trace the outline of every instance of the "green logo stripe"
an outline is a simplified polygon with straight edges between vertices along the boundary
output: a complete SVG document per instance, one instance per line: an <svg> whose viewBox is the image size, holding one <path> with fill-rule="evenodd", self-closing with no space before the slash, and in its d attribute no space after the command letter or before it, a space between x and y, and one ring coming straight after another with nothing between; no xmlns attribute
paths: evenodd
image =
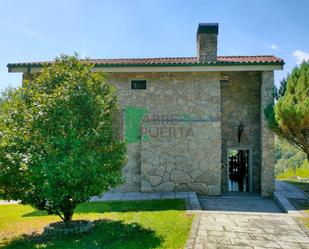
<svg viewBox="0 0 309 249"><path fill-rule="evenodd" d="M144 117L149 112L148 110L144 108L134 107L126 107L124 111L125 127L125 137L128 143L134 143L139 142L141 138L141 133L140 135L141 129L141 124Z"/></svg>

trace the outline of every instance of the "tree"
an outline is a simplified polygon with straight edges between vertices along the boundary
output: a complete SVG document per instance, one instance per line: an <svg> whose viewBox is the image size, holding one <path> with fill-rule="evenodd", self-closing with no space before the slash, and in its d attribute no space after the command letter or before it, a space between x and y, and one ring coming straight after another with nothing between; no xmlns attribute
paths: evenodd
<svg viewBox="0 0 309 249"><path fill-rule="evenodd" d="M294 146L292 145L284 139L279 138L281 137L276 137L275 142L275 172L276 176L288 170L293 166L297 165L299 167L303 167L306 163L305 164L306 159L306 155L301 151Z"/></svg>
<svg viewBox="0 0 309 249"><path fill-rule="evenodd" d="M58 214L64 222L71 221L75 207L80 203L87 201L91 196L98 195L122 183L122 169L126 159L126 147L117 134L117 118L118 106L114 88L105 83L105 76L101 73L95 73L91 71L92 65L86 61L80 62L76 56L69 56L61 55L53 64L46 66L40 74L29 81L24 81L22 87L10 92L10 96L4 100L1 106L1 114L0 169L0 195L6 199L21 200L24 204L29 204L41 210L46 210L50 214Z"/></svg>
<svg viewBox="0 0 309 249"><path fill-rule="evenodd" d="M286 80L286 88L282 95L278 99L277 103L273 106L269 106L265 109L265 113L270 129L276 133L279 136L285 139L293 145L305 153L309 162L309 62L303 62L299 67L295 67L290 75L289 74Z"/></svg>
<svg viewBox="0 0 309 249"><path fill-rule="evenodd" d="M284 80L281 80L279 88L275 87L274 91L275 89L275 91L274 95L276 100L280 99L279 98L284 96L286 91L287 83L286 79L282 79Z"/></svg>

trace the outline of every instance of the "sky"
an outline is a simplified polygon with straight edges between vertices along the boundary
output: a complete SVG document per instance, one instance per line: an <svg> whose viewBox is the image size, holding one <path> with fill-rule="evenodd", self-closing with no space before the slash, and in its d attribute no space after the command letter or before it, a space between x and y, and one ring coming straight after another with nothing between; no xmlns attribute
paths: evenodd
<svg viewBox="0 0 309 249"><path fill-rule="evenodd" d="M101 58L171 57L196 55L196 32L198 23L209 22L219 22L218 49L218 55L274 55L284 59L286 63L284 70L275 72L275 80L277 85L293 68L303 60L309 60L309 0L303 0L200 0L70 0L26 0L0 0L0 89L10 86L21 86L21 73L8 73L7 68L8 63L51 60L63 53L71 55L75 52L79 53L81 57Z"/></svg>

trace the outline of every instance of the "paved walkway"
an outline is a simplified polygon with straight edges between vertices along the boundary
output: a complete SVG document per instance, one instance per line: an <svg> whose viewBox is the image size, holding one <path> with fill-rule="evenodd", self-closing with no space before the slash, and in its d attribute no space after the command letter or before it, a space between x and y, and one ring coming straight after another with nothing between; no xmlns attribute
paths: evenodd
<svg viewBox="0 0 309 249"><path fill-rule="evenodd" d="M269 199L258 197L230 197L226 196L218 198L200 198L201 206L205 211L198 212L192 226L191 234L186 247L188 249L216 249L240 248L247 249L277 248L304 249L309 249L309 232L299 222L298 217L292 216L292 212L282 213L282 209L275 203L273 199ZM276 194L280 202L287 202L280 205L284 211L290 211L291 209L288 199L306 199L306 196L297 188L284 182L277 181L276 184ZM301 215L301 213L297 212L293 215Z"/></svg>
<svg viewBox="0 0 309 249"><path fill-rule="evenodd" d="M121 193L117 192L113 193L112 192L108 192L101 196L95 196L90 198L90 202L105 201L128 201L147 200L151 200L174 199L183 199L186 201L187 209L190 210L201 210L201 207L199 201L195 192L163 192L147 193L135 192ZM14 204L18 204L20 202L18 201L8 201L0 200L0 205Z"/></svg>
<svg viewBox="0 0 309 249"><path fill-rule="evenodd" d="M213 249L232 249L241 248L245 249L280 248L300 249L309 248L309 238L305 231L301 227L294 218L286 214L269 214L227 213L206 212L197 216L193 226L196 226L195 234L191 234L191 237L187 244L187 248L202 249L206 248Z"/></svg>

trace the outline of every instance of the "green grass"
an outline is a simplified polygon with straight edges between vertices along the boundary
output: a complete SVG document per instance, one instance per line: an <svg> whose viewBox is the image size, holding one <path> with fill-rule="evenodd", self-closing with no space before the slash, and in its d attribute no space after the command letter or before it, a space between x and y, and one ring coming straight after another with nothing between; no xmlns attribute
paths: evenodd
<svg viewBox="0 0 309 249"><path fill-rule="evenodd" d="M296 173L293 172L295 171L291 168L282 173L278 174L276 178L279 179L288 179L295 176L298 176L302 178L309 178L309 166L307 162L300 167L296 169Z"/></svg>
<svg viewBox="0 0 309 249"><path fill-rule="evenodd" d="M43 227L52 222L60 221L57 216L49 216L44 212L36 210L29 206L19 205L0 205L0 248L20 248L24 249L37 248L58 248L56 249L69 248L79 249L89 248L93 249L98 248L118 249L127 248L131 249L148 248L184 248L187 237L190 229L193 216L186 214L185 209L185 204L183 200L160 200L156 201L99 202L81 204L75 211L74 219L88 219L94 221L95 227L89 233L77 235L64 236L60 238L47 238L42 236Z"/></svg>

